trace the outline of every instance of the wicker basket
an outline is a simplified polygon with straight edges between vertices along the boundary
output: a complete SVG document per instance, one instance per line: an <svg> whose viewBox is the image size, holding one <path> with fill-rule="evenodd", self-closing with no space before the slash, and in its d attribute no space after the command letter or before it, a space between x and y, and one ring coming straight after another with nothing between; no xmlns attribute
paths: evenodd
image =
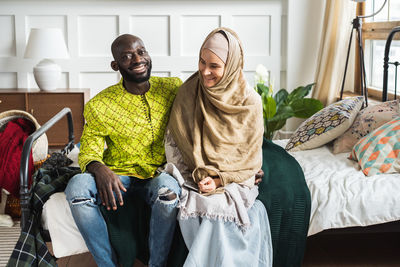
<svg viewBox="0 0 400 267"><path fill-rule="evenodd" d="M16 219L21 217L21 212L20 199L13 196L14 195L9 194L8 196L7 194L7 198L5 206L5 214L11 215L10 216L14 219Z"/></svg>
<svg viewBox="0 0 400 267"><path fill-rule="evenodd" d="M9 121L14 120L12 119L22 118L26 119L30 121L34 124L36 130L40 128L40 126L36 119L29 113L22 110L8 110L0 113L0 131L3 131ZM48 141L47 136L44 132L38 139L33 142L32 147L32 157L35 163L47 158L46 157L48 154Z"/></svg>
<svg viewBox="0 0 400 267"><path fill-rule="evenodd" d="M5 206L5 210L4 212L12 217L12 218L17 219L21 217L21 210L20 199L9 194L8 196L7 194L7 198ZM50 156L51 155L47 155L47 158L44 159L40 161L35 162L34 165L34 169L35 171L39 169L42 165Z"/></svg>

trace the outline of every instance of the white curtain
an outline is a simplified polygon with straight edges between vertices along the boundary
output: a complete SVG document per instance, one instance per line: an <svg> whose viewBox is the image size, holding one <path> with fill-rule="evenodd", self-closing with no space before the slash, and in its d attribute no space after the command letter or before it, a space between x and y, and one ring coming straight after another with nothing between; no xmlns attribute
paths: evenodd
<svg viewBox="0 0 400 267"><path fill-rule="evenodd" d="M326 0L320 46L315 80L316 84L311 97L318 99L326 105L336 102L340 92L344 71L349 39L352 28L351 22L355 18L356 10L356 3L349 0ZM351 53L346 79L346 86L347 90L353 84L354 68L354 54ZM356 31L353 34L353 41L356 37Z"/></svg>

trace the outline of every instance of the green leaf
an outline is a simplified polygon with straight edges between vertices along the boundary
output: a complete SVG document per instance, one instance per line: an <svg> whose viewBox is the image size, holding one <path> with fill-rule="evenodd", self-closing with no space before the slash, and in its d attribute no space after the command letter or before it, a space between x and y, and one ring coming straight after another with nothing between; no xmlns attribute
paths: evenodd
<svg viewBox="0 0 400 267"><path fill-rule="evenodd" d="M258 94L261 95L264 93L266 95L268 95L270 89L269 88L269 87L264 84L260 83L258 83L256 87L257 89Z"/></svg>
<svg viewBox="0 0 400 267"><path fill-rule="evenodd" d="M294 114L295 117L302 118L308 118L323 108L323 104L318 100L310 98L305 98L303 99L297 99L293 100L291 106L293 110Z"/></svg>
<svg viewBox="0 0 400 267"><path fill-rule="evenodd" d="M286 89L282 89L280 90L275 94L274 98L276 102L277 107L278 107L282 104L283 104L286 99L287 99L288 95L288 93Z"/></svg>
<svg viewBox="0 0 400 267"><path fill-rule="evenodd" d="M285 120L273 121L268 121L266 129L264 136L268 139L272 139L274 132L280 129L285 125L286 121L286 118Z"/></svg>
<svg viewBox="0 0 400 267"><path fill-rule="evenodd" d="M292 108L293 107L282 105L281 105L277 111L274 117L268 120L270 121L274 121L285 120L289 118L294 116L294 112Z"/></svg>
<svg viewBox="0 0 400 267"><path fill-rule="evenodd" d="M288 96L288 102L290 103L296 99L301 99L308 95L312 87L315 83L313 83L305 86L301 86L293 90Z"/></svg>
<svg viewBox="0 0 400 267"><path fill-rule="evenodd" d="M276 103L273 97L268 96L264 94L262 96L263 104L264 116L268 119L272 118L276 113Z"/></svg>
<svg viewBox="0 0 400 267"><path fill-rule="evenodd" d="M271 130L276 131L280 129L285 125L286 121L286 119L277 121L272 121L268 124L270 124Z"/></svg>
<svg viewBox="0 0 400 267"><path fill-rule="evenodd" d="M294 112L292 107L289 105L283 105L279 106L279 107L277 111L278 114L286 114L294 116Z"/></svg>
<svg viewBox="0 0 400 267"><path fill-rule="evenodd" d="M268 120L271 122L275 122L283 120L285 120L294 116L294 113L284 113L278 114L278 113L272 118Z"/></svg>

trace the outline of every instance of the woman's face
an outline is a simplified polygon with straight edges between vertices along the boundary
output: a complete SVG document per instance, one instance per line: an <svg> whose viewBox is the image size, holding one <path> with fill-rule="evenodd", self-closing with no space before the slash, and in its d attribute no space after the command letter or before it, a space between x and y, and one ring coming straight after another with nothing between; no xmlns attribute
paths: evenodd
<svg viewBox="0 0 400 267"><path fill-rule="evenodd" d="M199 62L199 70L201 74L202 80L205 87L209 88L216 85L222 78L224 73L225 65L225 63L216 55L208 49L202 49Z"/></svg>

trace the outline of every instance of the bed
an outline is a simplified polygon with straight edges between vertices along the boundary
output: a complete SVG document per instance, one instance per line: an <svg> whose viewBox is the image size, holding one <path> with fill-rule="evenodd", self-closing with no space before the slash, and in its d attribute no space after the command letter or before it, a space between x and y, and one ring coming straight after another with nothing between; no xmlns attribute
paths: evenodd
<svg viewBox="0 0 400 267"><path fill-rule="evenodd" d="M392 222L400 220L400 196L398 193L400 189L400 173L375 175L367 178L358 165L356 161L348 159L349 153L332 154L332 145L325 145L315 149L293 152L290 153L300 164L304 172L307 184L311 194L312 203L309 229L308 234L309 236L325 231L323 230L352 227L361 227ZM288 140L278 140L274 142L283 147L287 144Z"/></svg>
<svg viewBox="0 0 400 267"><path fill-rule="evenodd" d="M304 173L306 183L311 195L311 207L309 224L305 224L308 229L307 236L318 234L345 231L365 232L371 229L378 231L400 231L400 197L398 193L400 189L400 173L382 174L366 177L356 161L348 159L349 153L332 153L332 144L325 144L312 149L289 152L290 155L296 159ZM50 199L44 204L41 219L44 229L50 233L54 253L57 258L87 252L87 248L73 220L63 192L51 194ZM69 141L64 151L74 151L68 154L76 161L78 148L73 145L72 115L70 109L64 109L29 138L24 146L23 157L21 161L21 203L22 211L21 226L26 227L30 215L29 194L27 183L28 170L26 157L29 153L33 141L46 131L63 116L68 116L69 126ZM290 140L274 140L279 147L286 147ZM387 89L382 99L387 101ZM68 240L68 242L54 242L54 240ZM307 200L307 191L302 193ZM385 54L385 63L389 59ZM392 41L388 39L389 46ZM399 27L395 30L400 31Z"/></svg>

